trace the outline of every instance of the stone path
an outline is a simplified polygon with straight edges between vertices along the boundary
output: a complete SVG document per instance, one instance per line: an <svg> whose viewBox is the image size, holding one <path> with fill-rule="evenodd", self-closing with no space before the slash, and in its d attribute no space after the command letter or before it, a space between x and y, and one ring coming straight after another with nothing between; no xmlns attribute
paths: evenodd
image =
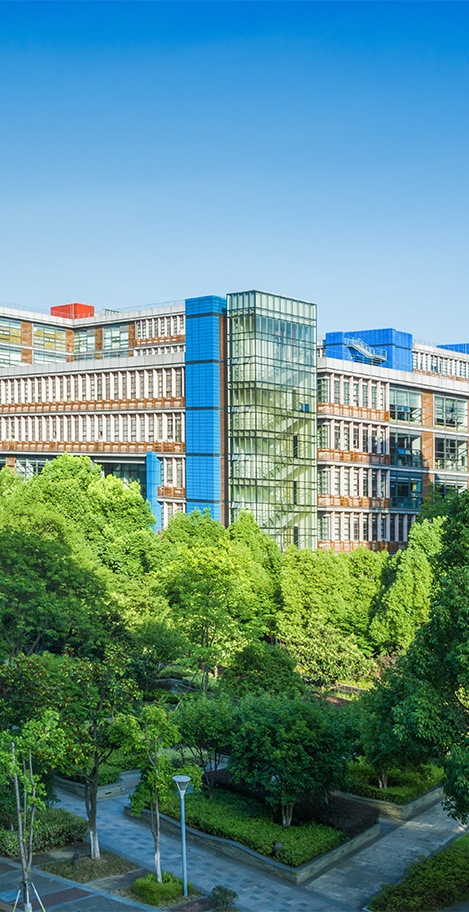
<svg viewBox="0 0 469 912"><path fill-rule="evenodd" d="M275 878L189 841L187 846L188 876L196 888L207 893L219 883L238 892L237 906L243 912L355 912L363 908L384 882L398 882L409 863L422 855L433 852L464 831L464 827L447 816L441 805L437 804L413 820L402 824L383 827L384 835L371 845L344 859L331 869L305 885L298 886L285 884ZM125 797L100 801L98 809L98 828L102 847L118 853L135 862L139 866L152 868L152 840L148 825L142 821L124 816L124 805L128 802ZM163 867L179 875L181 870L181 852L179 839L163 833L161 850ZM61 806L84 816L83 802L79 798L59 791ZM469 912L469 902L458 906L459 912Z"/></svg>

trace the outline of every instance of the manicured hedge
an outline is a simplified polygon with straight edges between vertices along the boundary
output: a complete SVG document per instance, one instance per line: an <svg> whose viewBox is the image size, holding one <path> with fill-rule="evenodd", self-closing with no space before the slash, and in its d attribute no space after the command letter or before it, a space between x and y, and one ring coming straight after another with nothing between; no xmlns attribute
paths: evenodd
<svg viewBox="0 0 469 912"><path fill-rule="evenodd" d="M200 794L188 795L186 801L186 820L189 825L204 832L236 841L264 855L274 857L285 864L296 866L336 847L346 839L344 833L323 824L310 823L285 829L270 819L267 809L260 803L226 792L216 790L212 799ZM174 817L179 817L179 803L175 798L164 805L163 811Z"/></svg>
<svg viewBox="0 0 469 912"><path fill-rule="evenodd" d="M426 792L440 785L443 775L442 769L432 765L424 765L418 770L408 770L390 769L388 773L388 787L384 789L378 787L376 773L371 766L362 761L349 764L345 782L345 790L364 797L387 801L402 805L421 796Z"/></svg>
<svg viewBox="0 0 469 912"><path fill-rule="evenodd" d="M434 912L443 908L469 899L469 836L463 836L431 858L425 858L409 866L401 884L387 886L369 903L370 908L379 912Z"/></svg>
<svg viewBox="0 0 469 912"><path fill-rule="evenodd" d="M54 847L72 845L85 840L88 834L88 826L85 820L67 811L55 808L50 808L37 812L35 825L33 849L37 853ZM0 854L13 857L19 855L19 849L17 831L8 829L0 829Z"/></svg>
<svg viewBox="0 0 469 912"><path fill-rule="evenodd" d="M162 877L162 883L158 883L155 875L150 873L136 880L131 887L131 891L138 900L150 905L158 905L163 902L168 903L183 897L183 889L181 880L168 872L163 872ZM189 884L188 886L188 892L193 892Z"/></svg>

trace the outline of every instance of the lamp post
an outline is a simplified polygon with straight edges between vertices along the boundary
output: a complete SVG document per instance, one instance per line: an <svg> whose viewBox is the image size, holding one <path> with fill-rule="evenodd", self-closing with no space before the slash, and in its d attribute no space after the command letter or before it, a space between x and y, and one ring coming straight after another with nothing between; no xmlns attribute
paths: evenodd
<svg viewBox="0 0 469 912"><path fill-rule="evenodd" d="M180 798L181 837L182 855L183 894L186 899L188 895L187 880L187 870L186 847L185 814L185 805L184 801L186 790L191 779L192 778L186 775L177 775L172 777L176 784L179 792Z"/></svg>

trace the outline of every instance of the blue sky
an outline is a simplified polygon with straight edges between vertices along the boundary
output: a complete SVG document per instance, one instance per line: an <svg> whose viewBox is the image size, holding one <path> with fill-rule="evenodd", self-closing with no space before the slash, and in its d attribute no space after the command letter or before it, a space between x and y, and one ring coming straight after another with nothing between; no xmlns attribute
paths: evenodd
<svg viewBox="0 0 469 912"><path fill-rule="evenodd" d="M72 300L120 309L201 294L257 288L317 301L320 331L393 325L431 342L469 341L469 4L465 2L216 2L39 2L0 2L0 302L41 310Z"/></svg>

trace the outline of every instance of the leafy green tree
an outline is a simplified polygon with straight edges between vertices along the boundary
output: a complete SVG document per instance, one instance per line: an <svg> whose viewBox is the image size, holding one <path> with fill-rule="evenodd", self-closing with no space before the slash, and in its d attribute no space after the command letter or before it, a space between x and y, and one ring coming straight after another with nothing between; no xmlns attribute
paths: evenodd
<svg viewBox="0 0 469 912"><path fill-rule="evenodd" d="M89 652L96 651L107 637L107 630L112 628L112 610L101 574L83 558L79 559L60 536L61 522L53 530L53 520L49 519L50 531L36 532L32 529L28 532L4 526L0 533L0 656L11 657L22 651L28 654L45 649L63 650L66 646ZM34 518L44 520L43 512L37 510Z"/></svg>
<svg viewBox="0 0 469 912"><path fill-rule="evenodd" d="M381 599L370 626L370 634L379 650L391 653L407 649L414 637L417 629L428 620L431 600L435 593L436 580L433 573L432 563L441 547L442 518L431 521L425 520L421 523L415 523L410 531L408 544L405 550L396 554L392 561L392 580Z"/></svg>
<svg viewBox="0 0 469 912"><path fill-rule="evenodd" d="M300 675L296 670L296 661L286 650L279 646L275 647L263 642L258 642L247 646L234 656L229 666L224 670L220 684L223 691L229 694L240 696L249 693L260 693L264 692L291 697L299 695L304 692L304 685Z"/></svg>
<svg viewBox="0 0 469 912"><path fill-rule="evenodd" d="M21 498L23 503L41 504L60 512L83 538L87 546L103 566L129 577L137 571L143 573L149 566L148 552L154 543L155 537L151 529L154 518L148 503L143 500L138 483L134 482L127 486L119 479L112 475L103 477L101 468L93 464L89 457L80 457L64 454L46 463L42 472L24 483Z"/></svg>
<svg viewBox="0 0 469 912"><path fill-rule="evenodd" d="M305 792L323 798L342 783L349 747L339 715L317 701L289 700L264 696L245 698L240 705L241 723L233 743L229 767L234 778L264 792L267 802L274 808L280 807L283 826L288 827L291 823L294 806Z"/></svg>
<svg viewBox="0 0 469 912"><path fill-rule="evenodd" d="M469 814L468 746L469 712L469 491L450 500L448 515L443 526L441 550L435 558L435 573L438 583L428 622L420 628L405 654L398 661L395 671L385 676L379 688L383 705L378 714L378 722L388 720L399 751L406 755L410 750L418 755L421 762L433 758L444 765L446 774L444 786L449 809L457 817L465 821ZM383 689L389 691L384 700Z"/></svg>
<svg viewBox="0 0 469 912"><path fill-rule="evenodd" d="M0 735L0 786L12 788L14 793L17 819L18 841L22 874L23 908L28 912L32 912L30 892L35 817L37 809L45 806L45 789L41 778L34 767L34 762L39 761L41 765L50 768L58 765L66 750L66 737L59 724L58 714L48 710L41 716L24 724L23 728L12 731L3 731Z"/></svg>
<svg viewBox="0 0 469 912"><path fill-rule="evenodd" d="M161 858L160 802L162 794L167 794L171 788L174 769L166 750L179 742L179 732L172 718L170 718L163 708L153 704L144 706L139 716L126 716L122 718L122 726L125 731L125 743L133 752L142 769L142 782L133 795L131 801L132 814L137 816L149 805L150 809L151 831L154 843L154 858L157 883L162 883ZM200 781L200 771L191 767L188 773L184 770L196 784Z"/></svg>
<svg viewBox="0 0 469 912"><path fill-rule="evenodd" d="M193 547L165 566L161 575L163 589L170 605L174 622L194 647L194 658L203 670L203 685L206 690L209 671L217 672L218 666L226 664L234 653L248 643L257 639L265 633L268 627L270 608L265 570L251 559L247 550L243 546L227 541L216 547Z"/></svg>
<svg viewBox="0 0 469 912"><path fill-rule="evenodd" d="M132 673L140 689L146 697L153 692L158 685L158 681L170 666L186 662L191 654L192 650L186 638L177 630L150 617L134 624L129 632L130 660Z"/></svg>
<svg viewBox="0 0 469 912"><path fill-rule="evenodd" d="M340 682L355 682L373 677L375 670L375 664L364 655L353 636L345 636L331 624L320 621L313 621L310 628L307 627L303 636L297 638L293 648L297 661L297 666L304 680L317 688L325 688L330 687Z"/></svg>
<svg viewBox="0 0 469 912"><path fill-rule="evenodd" d="M230 750L233 738L238 725L238 712L234 704L230 700L210 698L204 695L196 698L189 698L180 703L174 714L181 736L181 740L184 754L187 748L191 757L203 770L205 782L209 796L213 795L216 773L225 757Z"/></svg>
<svg viewBox="0 0 469 912"><path fill-rule="evenodd" d="M97 796L100 769L121 746L125 735L124 716L132 713L139 694L135 684L129 676L129 660L119 648L108 647L104 656L100 661L48 654L16 657L14 661L0 668L0 684L1 708L10 726L25 723L50 708L57 713L66 737L67 753L60 763L60 768L65 774L78 776L84 781L86 809L90 831L91 857L96 860L100 857L97 827Z"/></svg>

